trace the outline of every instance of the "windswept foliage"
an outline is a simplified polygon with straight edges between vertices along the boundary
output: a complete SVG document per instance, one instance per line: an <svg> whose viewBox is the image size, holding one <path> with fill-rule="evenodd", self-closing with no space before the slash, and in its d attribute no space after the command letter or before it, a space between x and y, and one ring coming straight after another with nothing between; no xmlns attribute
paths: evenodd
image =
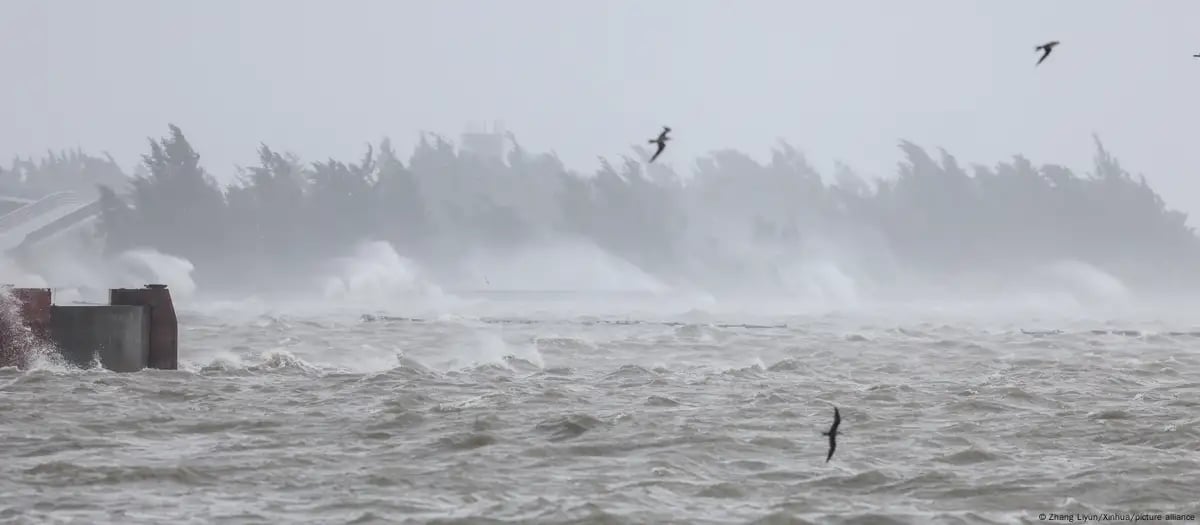
<svg viewBox="0 0 1200 525"><path fill-rule="evenodd" d="M77 150L61 152L50 152L44 157L36 162L32 159L14 159L9 169L0 168L0 194L26 198L35 198L62 191L82 191L88 197L95 197L100 185L119 185L125 182L126 176L118 165L110 156L106 155L102 158L89 155Z"/></svg>
<svg viewBox="0 0 1200 525"><path fill-rule="evenodd" d="M427 266L450 269L473 250L504 251L561 238L582 238L666 281L776 283L789 264L813 258L834 259L852 271L883 281L900 269L935 277L1064 260L1085 261L1132 283L1196 282L1200 246L1183 213L1170 210L1142 178L1133 179L1098 141L1093 173L1081 177L1056 164L1038 167L1021 156L993 166L963 166L946 151L935 158L914 143L900 142L903 158L896 177L868 183L842 165L827 181L789 144L778 145L766 165L736 151L719 151L699 160L692 176L683 179L664 165L626 157L616 164L605 160L591 177L570 172L553 156L531 154L515 142L502 160L458 149L441 137L425 134L406 163L386 140L354 162L331 160L307 164L260 144L258 165L240 171L235 183L222 189L201 167L200 157L176 126L166 138L151 142L143 173L126 188L102 188L103 215L98 227L111 251L145 246L192 260L201 287L287 285L366 240L383 240ZM76 155L73 165L90 177L111 178L115 165Z"/></svg>

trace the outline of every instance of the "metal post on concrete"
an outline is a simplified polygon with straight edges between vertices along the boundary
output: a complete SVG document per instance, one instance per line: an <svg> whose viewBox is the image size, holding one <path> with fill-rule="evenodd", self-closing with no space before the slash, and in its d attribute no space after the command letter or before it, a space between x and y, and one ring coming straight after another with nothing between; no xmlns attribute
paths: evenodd
<svg viewBox="0 0 1200 525"><path fill-rule="evenodd" d="M166 285L160 284L149 284L141 289L110 289L110 306L148 306L150 310L150 341L147 368L175 370L178 366L178 325L172 299Z"/></svg>

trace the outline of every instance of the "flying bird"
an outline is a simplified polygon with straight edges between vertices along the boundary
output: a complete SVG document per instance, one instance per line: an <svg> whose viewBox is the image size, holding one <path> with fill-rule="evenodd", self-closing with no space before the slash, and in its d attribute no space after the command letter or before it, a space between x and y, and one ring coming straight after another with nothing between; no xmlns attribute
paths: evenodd
<svg viewBox="0 0 1200 525"><path fill-rule="evenodd" d="M1039 65L1048 57L1052 50L1055 46L1059 45L1059 41L1051 41L1047 43L1040 46L1035 47L1035 50L1044 50L1044 53L1035 65Z"/></svg>
<svg viewBox="0 0 1200 525"><path fill-rule="evenodd" d="M671 130L669 126L664 126L662 131L656 139L650 139L647 143L657 144L658 147L655 153L649 161L651 163L662 153L666 146L666 141L671 140L667 135Z"/></svg>
<svg viewBox="0 0 1200 525"><path fill-rule="evenodd" d="M835 405L834 420L828 432L823 432L822 435L829 437L829 449L826 461L827 462L831 459L836 449L836 440L837 430L841 422L840 413Z"/></svg>

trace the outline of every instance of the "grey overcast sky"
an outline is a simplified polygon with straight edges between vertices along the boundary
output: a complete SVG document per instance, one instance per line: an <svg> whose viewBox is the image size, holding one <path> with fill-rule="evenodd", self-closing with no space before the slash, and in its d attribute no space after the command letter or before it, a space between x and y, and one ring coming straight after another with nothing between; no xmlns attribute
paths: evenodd
<svg viewBox="0 0 1200 525"><path fill-rule="evenodd" d="M556 152L573 169L592 170L598 156L616 157L670 124L677 138L662 160L686 172L697 155L729 146L763 159L779 138L798 146L826 174L840 160L867 176L891 175L900 157L896 142L905 138L931 149L943 147L965 163L992 164L1020 152L1035 162L1089 169L1095 132L1132 172L1145 174L1170 204L1200 217L1200 58L1200 0L1140 0L503 0L244 0L3 0L0 11L0 156L26 155L69 146L110 153L128 167L136 163L150 136L162 136L169 121L182 126L215 176L228 177L234 164L253 164L259 141L313 160L358 158L366 142L390 136L405 155L422 129L456 138L468 123L502 120L527 149ZM1058 39L1063 44L1038 68L1035 45Z"/></svg>

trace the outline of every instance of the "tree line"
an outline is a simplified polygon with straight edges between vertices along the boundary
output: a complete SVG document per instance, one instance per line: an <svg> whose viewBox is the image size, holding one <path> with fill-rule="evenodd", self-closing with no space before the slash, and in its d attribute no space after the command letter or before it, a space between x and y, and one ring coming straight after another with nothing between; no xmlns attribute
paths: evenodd
<svg viewBox="0 0 1200 525"><path fill-rule="evenodd" d="M52 154L40 163L24 161L0 173L0 190L33 192L94 183L103 208L95 230L109 254L143 246L191 260L200 288L289 286L368 240L387 241L400 253L429 266L452 266L474 250L504 251L562 238L584 239L664 280L695 282L742 275L769 275L771 262L814 255L836 258L852 270L885 281L900 269L934 277L1066 259L1088 262L1133 284L1176 286L1200 277L1200 244L1184 213L1169 209L1142 177L1133 178L1097 139L1093 170L1081 176L1058 164L1036 166L1022 155L991 166L964 166L943 150L937 157L909 141L899 145L903 158L894 177L866 181L844 165L825 178L794 147L780 143L765 164L734 150L719 150L697 160L694 172L682 177L664 164L646 164L643 148L584 175L568 169L553 155L527 152L516 141L500 159L457 148L443 137L424 133L406 161L387 140L365 147L361 159L309 162L260 144L257 165L239 169L233 182L222 186L203 168L200 155L173 124L166 136L151 141L137 173L127 177L112 160L79 153Z"/></svg>

